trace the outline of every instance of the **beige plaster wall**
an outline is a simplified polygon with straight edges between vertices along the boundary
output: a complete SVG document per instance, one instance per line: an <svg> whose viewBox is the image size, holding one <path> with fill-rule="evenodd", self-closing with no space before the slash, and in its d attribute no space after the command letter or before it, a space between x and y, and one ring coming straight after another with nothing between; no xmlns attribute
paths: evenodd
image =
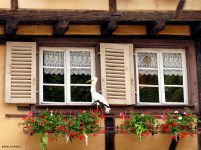
<svg viewBox="0 0 201 150"><path fill-rule="evenodd" d="M65 35L101 35L101 32L100 25L69 25L69 30L66 31Z"/></svg>
<svg viewBox="0 0 201 150"><path fill-rule="evenodd" d="M0 25L0 35L4 34L4 26L2 25Z"/></svg>
<svg viewBox="0 0 201 150"><path fill-rule="evenodd" d="M117 0L117 10L126 10L130 11L135 10L175 10L178 2L180 0L170 0L172 1L168 0Z"/></svg>
<svg viewBox="0 0 201 150"><path fill-rule="evenodd" d="M53 26L51 25L20 25L16 33L18 35L52 35L53 30Z"/></svg>
<svg viewBox="0 0 201 150"><path fill-rule="evenodd" d="M129 11L136 10L169 10L175 10L178 4L179 0L117 0L117 10L125 10ZM187 0L186 3L184 10L201 10L201 0Z"/></svg>
<svg viewBox="0 0 201 150"><path fill-rule="evenodd" d="M159 34L164 35L179 35L190 36L191 34L190 26L186 25L166 25L164 30L159 33Z"/></svg>
<svg viewBox="0 0 201 150"><path fill-rule="evenodd" d="M7 8L5 9L11 8L11 4L10 0L0 0L0 8Z"/></svg>
<svg viewBox="0 0 201 150"><path fill-rule="evenodd" d="M146 35L146 26L142 25L118 25L118 27L113 33L113 35Z"/></svg>
<svg viewBox="0 0 201 150"><path fill-rule="evenodd" d="M125 134L118 134L116 135L115 136L115 150L135 150L133 149L140 150L166 150L168 149L171 142L169 135L161 134L157 134L153 136L151 135L143 137L143 140L141 141L138 140L137 136L133 135ZM177 146L177 150L198 150L197 137L197 135L192 136L188 136L184 139L181 139L178 144Z"/></svg>
<svg viewBox="0 0 201 150"><path fill-rule="evenodd" d="M108 0L61 0L57 1L51 0L18 0L19 2L19 8L23 8L40 9L77 9L94 10L109 10L109 5Z"/></svg>
<svg viewBox="0 0 201 150"><path fill-rule="evenodd" d="M201 10L201 0L186 0L186 3L185 10Z"/></svg>

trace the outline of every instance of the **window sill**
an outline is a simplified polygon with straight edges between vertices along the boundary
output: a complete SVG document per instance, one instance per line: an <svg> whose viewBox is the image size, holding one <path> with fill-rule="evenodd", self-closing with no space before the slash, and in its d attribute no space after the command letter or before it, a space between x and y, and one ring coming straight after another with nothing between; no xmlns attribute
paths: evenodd
<svg viewBox="0 0 201 150"><path fill-rule="evenodd" d="M161 105L159 105L155 104L157 105L151 104L153 105L146 104L148 105L144 104L135 104L137 105L132 105L133 107L138 108L140 107L145 108L181 108L185 107L194 108L195 106L196 105L182 104L173 104L169 105L171 104Z"/></svg>
<svg viewBox="0 0 201 150"><path fill-rule="evenodd" d="M71 107L69 108L75 107L79 108L80 107L84 107L88 108L91 107L95 107L91 105L93 103L89 104L90 103L85 104L81 103L77 104L79 103L75 104L71 103L73 104L38 104L34 105L38 108L42 107L40 108L49 107L65 107L66 108Z"/></svg>

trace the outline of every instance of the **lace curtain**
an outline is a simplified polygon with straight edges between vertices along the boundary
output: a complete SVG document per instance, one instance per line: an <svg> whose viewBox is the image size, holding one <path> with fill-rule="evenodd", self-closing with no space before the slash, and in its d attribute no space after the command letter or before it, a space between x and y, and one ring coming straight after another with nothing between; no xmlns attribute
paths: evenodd
<svg viewBox="0 0 201 150"><path fill-rule="evenodd" d="M79 75L83 74L87 75L91 75L91 63L90 52L88 51L70 51L70 67L71 67L70 71L71 75L76 74L74 75ZM64 73L64 69L62 68L47 68L50 67L64 67L64 52L60 51L44 51L43 56L44 71L45 74L59 74L63 75Z"/></svg>
<svg viewBox="0 0 201 150"><path fill-rule="evenodd" d="M146 75L158 75L158 70L155 70L158 68L157 57L157 53L142 53L142 52L137 54L138 65L139 71L138 69L139 74ZM182 57L181 53L163 53L163 59L164 75L169 75L182 76Z"/></svg>

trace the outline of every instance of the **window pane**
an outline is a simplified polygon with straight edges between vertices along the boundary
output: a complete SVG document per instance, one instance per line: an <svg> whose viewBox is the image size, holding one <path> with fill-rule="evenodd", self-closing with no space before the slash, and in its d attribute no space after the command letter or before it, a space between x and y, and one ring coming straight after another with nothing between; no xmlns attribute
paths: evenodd
<svg viewBox="0 0 201 150"><path fill-rule="evenodd" d="M182 68L182 57L181 53L163 53L163 67L166 68Z"/></svg>
<svg viewBox="0 0 201 150"><path fill-rule="evenodd" d="M140 52L138 52L137 55L138 63L138 67L141 68L157 68L158 64L157 66L157 53Z"/></svg>
<svg viewBox="0 0 201 150"><path fill-rule="evenodd" d="M164 81L165 85L183 85L183 76L169 75L164 75Z"/></svg>
<svg viewBox="0 0 201 150"><path fill-rule="evenodd" d="M181 87L165 87L165 96L166 102L184 102L183 88Z"/></svg>
<svg viewBox="0 0 201 150"><path fill-rule="evenodd" d="M64 52L58 51L43 51L43 64L44 66L59 67L63 67L64 65Z"/></svg>
<svg viewBox="0 0 201 150"><path fill-rule="evenodd" d="M145 102L158 103L159 101L159 92L158 87L143 87L141 86L139 90L140 94L140 102Z"/></svg>
<svg viewBox="0 0 201 150"><path fill-rule="evenodd" d="M70 51L70 67L89 67L91 66L91 62L90 53L89 51Z"/></svg>
<svg viewBox="0 0 201 150"><path fill-rule="evenodd" d="M43 71L43 83L51 83L60 84L64 84L64 69L48 68L44 68Z"/></svg>
<svg viewBox="0 0 201 150"><path fill-rule="evenodd" d="M138 73L139 71L139 84L143 84L154 85L158 85L158 71L156 70L146 70L142 69L144 70L139 69Z"/></svg>
<svg viewBox="0 0 201 150"><path fill-rule="evenodd" d="M43 101L48 102L64 102L65 100L64 91L64 87L62 86L43 86Z"/></svg>
<svg viewBox="0 0 201 150"><path fill-rule="evenodd" d="M80 74L72 74L71 77L71 83L76 84L76 83L79 84L85 84L85 82L91 79L91 75L87 75L83 74L79 75Z"/></svg>
<svg viewBox="0 0 201 150"><path fill-rule="evenodd" d="M90 90L90 86L71 86L71 101L74 102L92 102Z"/></svg>

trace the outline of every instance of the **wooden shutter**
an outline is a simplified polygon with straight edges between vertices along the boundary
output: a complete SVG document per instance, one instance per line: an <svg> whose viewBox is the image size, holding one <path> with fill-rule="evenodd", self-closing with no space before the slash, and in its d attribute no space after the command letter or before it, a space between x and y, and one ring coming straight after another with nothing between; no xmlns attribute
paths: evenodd
<svg viewBox="0 0 201 150"><path fill-rule="evenodd" d="M100 44L101 64L101 79L102 93L104 97L106 97L109 104L133 104L134 102L134 76L133 55L133 45L131 44L116 44L106 43L102 43Z"/></svg>
<svg viewBox="0 0 201 150"><path fill-rule="evenodd" d="M6 47L6 63L5 84L5 101L8 103L36 103L36 43L32 42L7 42Z"/></svg>

